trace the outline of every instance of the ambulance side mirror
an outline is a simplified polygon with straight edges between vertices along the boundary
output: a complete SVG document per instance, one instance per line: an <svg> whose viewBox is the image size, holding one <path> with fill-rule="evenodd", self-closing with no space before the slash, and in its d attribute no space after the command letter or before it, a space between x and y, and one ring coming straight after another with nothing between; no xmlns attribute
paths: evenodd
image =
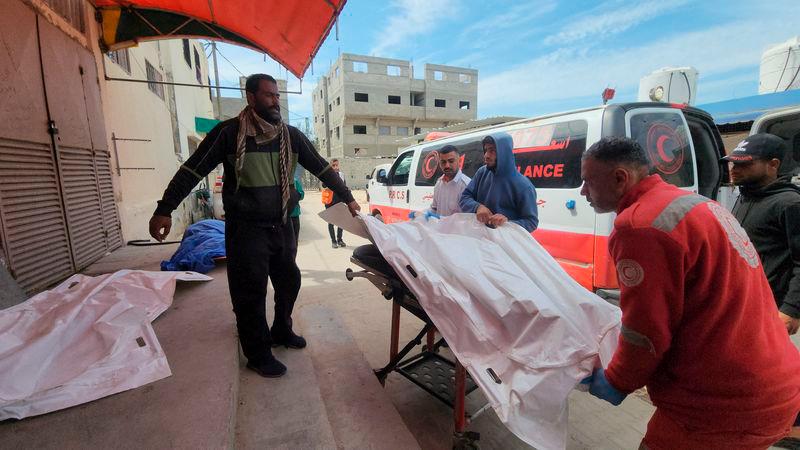
<svg viewBox="0 0 800 450"><path fill-rule="evenodd" d="M377 174L375 180L376 178L376 182L382 184L386 184L388 181L385 169L380 169Z"/></svg>

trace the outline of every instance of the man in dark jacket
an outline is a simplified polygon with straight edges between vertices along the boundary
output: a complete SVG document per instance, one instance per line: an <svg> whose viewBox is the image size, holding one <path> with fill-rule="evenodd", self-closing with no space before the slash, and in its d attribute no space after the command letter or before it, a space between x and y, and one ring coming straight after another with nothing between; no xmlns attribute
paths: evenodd
<svg viewBox="0 0 800 450"><path fill-rule="evenodd" d="M171 214L196 184L220 163L224 165L223 201L226 217L226 251L229 288L242 349L248 360L247 367L265 377L278 377L286 373L286 367L272 356L271 347L275 344L293 348L304 348L307 341L293 332L291 314L300 286L300 272L295 262L297 246L289 215L299 196L292 183L292 176L298 163L323 181L346 202L352 213L360 209L345 185L302 133L281 121L277 81L269 75L256 74L248 77L246 84L247 107L235 118L224 122L215 127L171 180L150 221L150 234L161 242L171 229ZM267 326L265 308L268 279L272 281L275 292L275 317L271 329Z"/></svg>
<svg viewBox="0 0 800 450"><path fill-rule="evenodd" d="M731 163L731 181L740 187L740 195L732 211L747 233L760 257L767 277L779 309L779 315L790 334L795 334L800 326L800 188L790 182L793 163L785 142L775 135L760 133L743 140L724 160Z"/></svg>
<svg viewBox="0 0 800 450"><path fill-rule="evenodd" d="M483 138L484 159L485 165L480 168L461 195L460 204L462 212L475 213L479 222L492 226L501 226L508 220L521 226L529 232L533 232L538 227L538 213L535 188L529 179L518 172L513 151L513 141L510 135L500 132Z"/></svg>

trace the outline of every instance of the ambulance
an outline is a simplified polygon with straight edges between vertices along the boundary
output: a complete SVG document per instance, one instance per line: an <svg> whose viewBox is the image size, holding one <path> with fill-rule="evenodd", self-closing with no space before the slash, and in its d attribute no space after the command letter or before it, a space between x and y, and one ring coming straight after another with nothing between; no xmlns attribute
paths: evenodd
<svg viewBox="0 0 800 450"><path fill-rule="evenodd" d="M403 149L390 167L377 169L368 191L370 213L389 223L408 220L408 212L427 209L432 201L434 184L439 177L437 150L446 144L454 145L461 151L461 170L471 178L483 163L482 138L492 132L505 132L512 136L517 167L536 187L540 227L532 234L574 279L587 288L612 301L618 297L616 272L607 247L615 214L596 214L580 192L582 184L580 175L581 155L590 146L605 136L627 136L639 142L648 154L655 172L668 182L685 189L725 203L729 202L730 189L721 189L723 182L728 180L728 167L719 160L725 154L722 140L711 116L702 110L684 105L661 103L625 103L614 104L521 120L494 126L452 134Z"/></svg>

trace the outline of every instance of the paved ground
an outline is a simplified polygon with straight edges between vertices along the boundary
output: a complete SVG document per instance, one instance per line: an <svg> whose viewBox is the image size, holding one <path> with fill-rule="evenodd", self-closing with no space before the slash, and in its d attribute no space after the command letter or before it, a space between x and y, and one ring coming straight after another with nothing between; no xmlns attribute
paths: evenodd
<svg viewBox="0 0 800 450"><path fill-rule="evenodd" d="M336 313L372 367L382 367L388 360L389 333L391 306L370 283L361 278L348 283L344 277L346 267L358 268L349 262L353 247L369 242L346 233L344 239L348 246L344 249L332 249L327 234L327 225L316 215L322 208L318 193L308 192L302 206L300 241L298 263L303 274L303 285L296 309L300 314L306 309L324 306ZM644 393L630 397L619 407L613 407L584 393L574 392L570 399L569 449L600 448L604 449L637 448L653 410ZM437 400L397 374L391 374L385 388L393 404L421 447L427 449L445 449L451 446L450 436L453 428L452 411ZM489 411L476 419L469 429L481 432L480 446L485 449L529 448L505 428L493 412ZM401 319L401 339L409 340L422 328L422 322L406 313ZM484 404L483 396L477 391L470 396L469 408L475 410ZM365 206L363 193L357 199Z"/></svg>
<svg viewBox="0 0 800 450"><path fill-rule="evenodd" d="M391 374L383 388L370 370L387 363L391 306L366 280L347 281L344 276L353 248L367 241L345 234L346 248L332 250L325 223L316 215L322 208L318 193L309 192L303 206L298 262L303 276L303 285L294 314L297 331L305 335L310 345L305 351L276 349L274 354L288 366L288 375L280 379L265 379L244 368L244 359L238 351L233 314L229 303L224 263L211 272L211 282L179 284L172 307L153 323L174 375L149 385L72 408L37 417L0 423L0 448L192 448L435 449L450 449L453 426L452 410L397 374ZM631 396L617 409L584 393L575 392L570 399L569 449L599 448L612 449L637 447L652 409L644 394ZM128 268L158 270L158 263L173 253L176 245L153 247L124 247L86 269L90 275ZM528 448L501 424L491 410L476 419L469 429L481 433L480 445L485 449ZM423 324L407 313L401 319L401 339L409 340ZM478 391L469 397L468 409L475 411L485 403Z"/></svg>

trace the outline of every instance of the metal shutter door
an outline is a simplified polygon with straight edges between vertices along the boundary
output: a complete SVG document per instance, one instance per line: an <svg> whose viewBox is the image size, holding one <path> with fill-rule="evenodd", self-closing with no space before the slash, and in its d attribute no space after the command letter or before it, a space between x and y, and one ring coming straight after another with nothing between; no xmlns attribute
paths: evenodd
<svg viewBox="0 0 800 450"><path fill-rule="evenodd" d="M3 242L8 256L11 273L26 292L31 293L53 284L70 275L73 270L59 190L55 163L50 145L0 139L0 213L3 225Z"/></svg>
<svg viewBox="0 0 800 450"><path fill-rule="evenodd" d="M10 272L25 291L30 294L69 276L74 269L71 257L59 185L57 166L51 144L41 73L35 12L21 3L15 1L4 4L4 13L0 16L0 92L4 92L0 108L0 239Z"/></svg>
<svg viewBox="0 0 800 450"><path fill-rule="evenodd" d="M95 145L106 146L94 55L47 22L40 19L40 37L45 86L51 119L58 125L57 146L56 150L61 178L68 231L77 270L81 270L107 253L110 249L107 240L98 172L95 162Z"/></svg>
<svg viewBox="0 0 800 450"><path fill-rule="evenodd" d="M106 241L108 251L112 251L123 245L120 222L114 195L110 158L110 152L106 151L97 151L95 154L95 165L97 172L102 209L103 223L103 227L106 233Z"/></svg>

